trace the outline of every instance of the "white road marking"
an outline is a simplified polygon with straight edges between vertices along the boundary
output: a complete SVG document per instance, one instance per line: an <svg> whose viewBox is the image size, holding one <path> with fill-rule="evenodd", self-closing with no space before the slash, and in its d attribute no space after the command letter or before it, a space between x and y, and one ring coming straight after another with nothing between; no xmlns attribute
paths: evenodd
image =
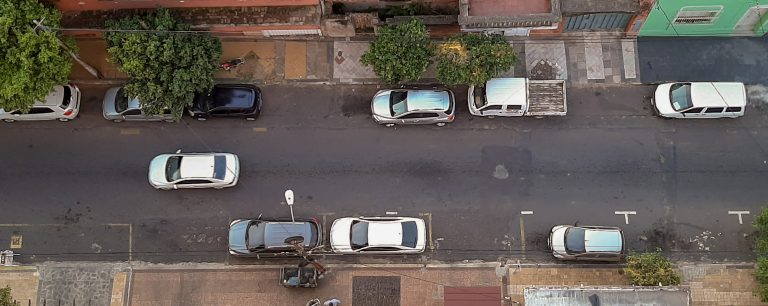
<svg viewBox="0 0 768 306"><path fill-rule="evenodd" d="M618 215L624 215L625 219L625 223L628 224L629 224L629 220L628 216L631 215L636 215L636 211L615 211L615 214Z"/></svg>
<svg viewBox="0 0 768 306"><path fill-rule="evenodd" d="M388 211L384 214L389 215L396 215L399 213L397 212L392 212Z"/></svg>
<svg viewBox="0 0 768 306"><path fill-rule="evenodd" d="M742 215L746 214L750 214L750 212L748 211L728 211L728 214L731 215L738 215L739 223L739 224L743 224L743 220Z"/></svg>
<svg viewBox="0 0 768 306"><path fill-rule="evenodd" d="M524 215L532 215L535 213L532 211L521 211L521 214Z"/></svg>

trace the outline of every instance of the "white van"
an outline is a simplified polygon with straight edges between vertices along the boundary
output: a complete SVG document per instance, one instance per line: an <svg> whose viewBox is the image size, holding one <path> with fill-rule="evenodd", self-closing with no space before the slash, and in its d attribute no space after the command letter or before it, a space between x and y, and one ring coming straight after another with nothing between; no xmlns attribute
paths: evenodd
<svg viewBox="0 0 768 306"><path fill-rule="evenodd" d="M660 116L668 118L736 118L744 115L744 111L747 100L745 87L743 83L731 82L679 82L658 85L651 102L656 113Z"/></svg>

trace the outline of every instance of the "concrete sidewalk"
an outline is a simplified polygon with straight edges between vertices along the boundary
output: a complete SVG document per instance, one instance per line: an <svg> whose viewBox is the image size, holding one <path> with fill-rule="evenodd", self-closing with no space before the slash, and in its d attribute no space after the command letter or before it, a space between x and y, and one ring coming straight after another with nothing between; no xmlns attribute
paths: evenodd
<svg viewBox="0 0 768 306"><path fill-rule="evenodd" d="M223 51L222 61L240 57L245 59L245 63L232 71L218 71L214 77L221 81L233 81L260 84L312 82L316 83L375 84L379 82L371 68L363 65L359 61L362 54L368 50L370 41L352 41L315 38L307 39L276 39L266 38L239 40L225 38L222 42ZM618 36L601 34L597 37L578 34L552 38L515 38L509 41L518 53L518 63L502 76L526 77L535 66L542 61L549 61L559 68L556 78L568 80L572 84L607 83L614 84L639 83L636 41ZM123 83L127 77L118 71L115 66L107 61L106 44L102 39L82 38L77 40L81 58L104 74L104 80L98 80L75 62L70 78L74 83ZM426 83L436 83L434 67L430 67L420 82Z"/></svg>
<svg viewBox="0 0 768 306"><path fill-rule="evenodd" d="M41 274L56 275L50 266L0 268L0 288L10 284L15 299L25 305L55 305L77 301L77 304L118 306L169 305L244 305L303 305L311 298L327 299L338 298L346 305L374 306L379 305L458 305L453 302L470 301L476 305L512 305L514 301L525 305L525 289L558 287L579 288L596 287L627 288L628 282L618 265L554 265L542 266L528 265L500 267L495 264L437 265L329 265L329 271L321 281L318 288L284 288L278 283L278 266L228 266L217 264L139 265L98 263L53 264L57 268L65 267L68 274L60 274L52 279L57 290L49 290L41 281ZM682 289L690 294L691 305L763 305L753 293L757 286L751 265L698 264L679 264L678 269L683 277ZM111 296L95 300L92 293L103 289L111 290ZM115 273L98 273L94 276L93 271L112 271ZM102 277L111 277L103 282ZM39 269L48 271L40 274Z"/></svg>

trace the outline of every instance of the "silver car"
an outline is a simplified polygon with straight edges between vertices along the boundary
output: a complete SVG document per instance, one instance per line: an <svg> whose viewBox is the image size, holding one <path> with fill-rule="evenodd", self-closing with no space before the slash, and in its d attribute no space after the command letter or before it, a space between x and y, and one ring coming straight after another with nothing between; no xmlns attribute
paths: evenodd
<svg viewBox="0 0 768 306"><path fill-rule="evenodd" d="M397 124L435 124L438 126L443 126L448 123L453 122L455 109L455 102L453 93L449 90L445 89L426 90L410 89L388 89L377 92L373 98L372 103L372 112L374 120L378 123L388 126L393 126Z"/></svg>
<svg viewBox="0 0 768 306"><path fill-rule="evenodd" d="M229 153L183 153L179 150L174 154L162 154L156 157L150 162L149 171L149 181L152 186L158 189L165 190L187 188L213 188L218 189L235 186L238 180L239 172L239 160L236 155Z"/></svg>
<svg viewBox="0 0 768 306"><path fill-rule="evenodd" d="M112 87L106 93L103 102L103 115L105 119L115 121L113 122L132 121L159 121L174 122L175 118L169 109L165 109L163 114L155 115L150 115L143 112L141 108L141 104L137 97L129 98L125 93L122 87Z"/></svg>
<svg viewBox="0 0 768 306"><path fill-rule="evenodd" d="M553 253L553 257L563 260L592 261L622 261L625 257L625 249L624 236L622 231L619 227L558 225L551 229L548 244Z"/></svg>
<svg viewBox="0 0 768 306"><path fill-rule="evenodd" d="M20 110L15 110L7 111L0 108L0 119L7 122L22 121L45 120L51 120L68 121L76 118L79 112L81 93L77 86L69 83L64 85L58 85L54 86L49 94L45 97L43 101L39 101L32 105L26 113Z"/></svg>

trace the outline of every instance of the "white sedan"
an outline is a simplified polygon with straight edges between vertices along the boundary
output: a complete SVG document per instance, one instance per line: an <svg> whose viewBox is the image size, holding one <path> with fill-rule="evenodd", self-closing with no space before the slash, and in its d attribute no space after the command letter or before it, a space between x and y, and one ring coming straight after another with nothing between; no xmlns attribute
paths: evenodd
<svg viewBox="0 0 768 306"><path fill-rule="evenodd" d="M239 172L239 160L236 155L229 153L182 153L178 150L175 154L163 154L156 157L151 161L149 168L149 182L154 188L165 190L185 188L213 188L218 189L235 186L238 180Z"/></svg>
<svg viewBox="0 0 768 306"><path fill-rule="evenodd" d="M346 217L335 220L331 227L330 234L330 241L332 249L335 253L348 254L362 253L367 254L399 254L420 253L424 251L426 239L426 227L423 219L410 217Z"/></svg>

